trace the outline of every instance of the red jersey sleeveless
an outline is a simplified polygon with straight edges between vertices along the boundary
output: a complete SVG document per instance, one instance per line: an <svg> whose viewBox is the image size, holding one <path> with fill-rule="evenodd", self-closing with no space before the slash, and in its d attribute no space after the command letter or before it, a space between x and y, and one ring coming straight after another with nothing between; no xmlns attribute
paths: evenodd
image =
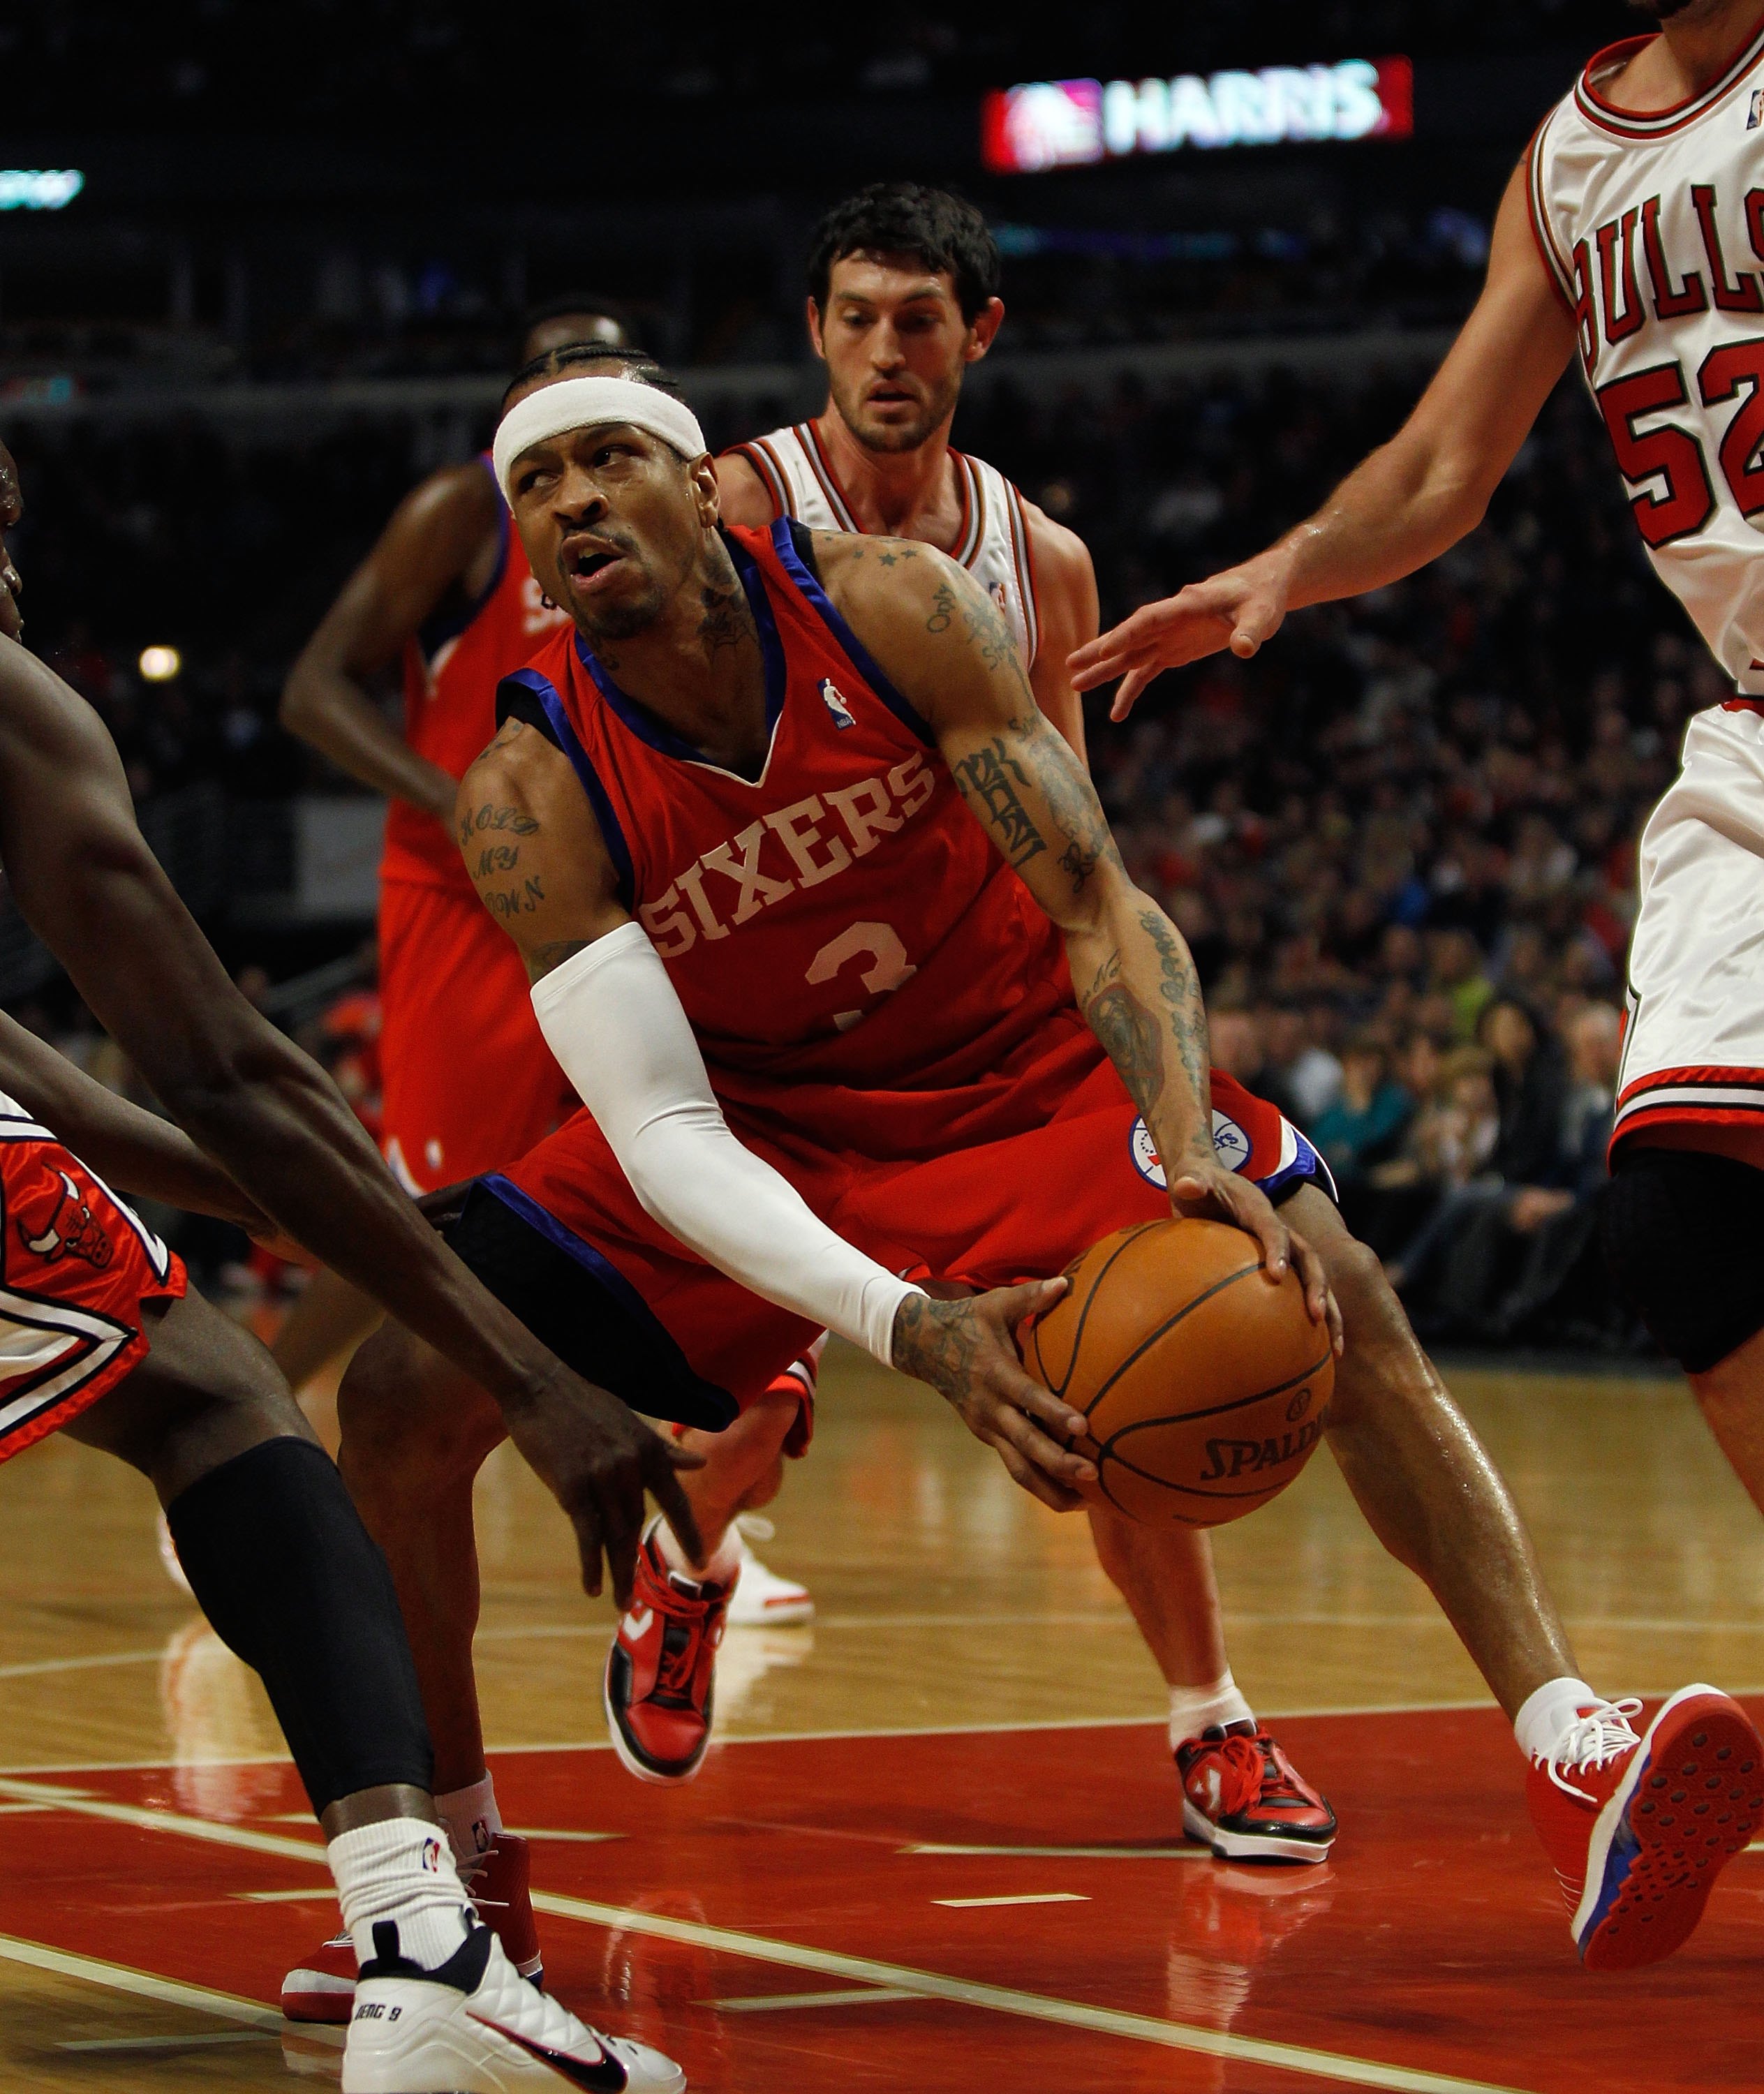
<svg viewBox="0 0 1764 2094"><path fill-rule="evenodd" d="M577 770L613 858L626 905L649 932L694 1027L719 1093L776 1121L779 1140L908 1159L964 1140L1006 1136L1025 1064L1069 1058L1075 1081L1101 1053L1076 1010L1060 935L1001 858L962 800L923 721L890 683L828 599L810 565L809 533L785 517L767 531L732 528L724 534L758 624L766 665L770 744L763 773L753 781L712 764L628 697L573 630L560 634L503 684L499 715L542 709L545 725Z"/></svg>
<svg viewBox="0 0 1764 2094"><path fill-rule="evenodd" d="M403 659L406 740L412 749L458 780L495 735L495 693L498 678L531 656L546 636L567 621L566 614L546 607L498 491L499 550L492 579L475 603L432 619L406 645ZM449 887L480 906L450 825L395 799L389 810L381 877ZM480 462L490 471L487 454Z"/></svg>

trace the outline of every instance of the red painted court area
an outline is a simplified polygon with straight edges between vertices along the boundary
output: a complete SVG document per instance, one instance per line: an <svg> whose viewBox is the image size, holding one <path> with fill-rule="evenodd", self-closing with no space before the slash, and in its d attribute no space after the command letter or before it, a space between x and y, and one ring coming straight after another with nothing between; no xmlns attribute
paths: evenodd
<svg viewBox="0 0 1764 2094"><path fill-rule="evenodd" d="M601 1749L511 1753L496 1763L505 1817L535 1833L535 1874L550 1986L587 2018L666 2045L700 2088L737 2094L969 2090L990 2079L1022 2094L1161 2089L1302 2094L1327 2085L1622 2094L1758 2086L1764 1944L1764 1853L1730 1864L1699 1935L1676 1959L1636 1977L1588 1977L1573 1957L1561 1905L1524 1812L1521 1771L1505 1721L1484 1710L1284 1720L1280 1734L1332 1797L1345 1829L1327 1868L1257 1870L1145 1851L1180 1846L1177 1792L1157 1726L735 1743L717 1750L697 1782L677 1792L640 1788ZM15 1802L45 1784L77 1790L59 1808L7 1820L0 1933L269 2003L285 1968L333 1922L319 1856L280 1853L277 1843L308 1840L292 1772L260 1767L202 1777L211 1814L237 1780L227 1843L89 1814L108 1803L190 1817L191 1778L162 1770L20 1778L0 1785Z"/></svg>

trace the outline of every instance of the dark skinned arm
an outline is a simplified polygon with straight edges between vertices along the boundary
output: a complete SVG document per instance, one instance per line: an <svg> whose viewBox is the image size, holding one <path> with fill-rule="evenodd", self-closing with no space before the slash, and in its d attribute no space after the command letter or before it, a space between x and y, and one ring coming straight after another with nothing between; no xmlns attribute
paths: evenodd
<svg viewBox="0 0 1764 2094"><path fill-rule="evenodd" d="M191 1213L207 1214L261 1233L271 1227L263 1212L178 1127L113 1093L57 1050L5 1014L0 1014L0 1091L16 1100L111 1184L125 1193L160 1201Z"/></svg>
<svg viewBox="0 0 1764 2094"><path fill-rule="evenodd" d="M500 498L482 465L476 462L432 476L402 503L369 555L350 578L294 663L285 684L280 710L282 724L355 779L390 797L399 798L445 822L451 819L456 783L447 772L412 750L370 695L365 683L392 664L453 587L471 585L495 554Z"/></svg>
<svg viewBox="0 0 1764 2094"><path fill-rule="evenodd" d="M321 1069L252 1007L232 982L140 836L115 748L91 709L20 646L0 638L0 850L18 906L172 1115L284 1230L444 1354L497 1400L513 1439L563 1505L576 1527L587 1589L598 1591L603 1548L621 1603L628 1597L647 1485L690 1549L697 1546L691 1516L674 1474L678 1451L641 1424L621 1402L567 1371L450 1251L397 1184L339 1091Z"/></svg>
<svg viewBox="0 0 1764 2094"><path fill-rule="evenodd" d="M1144 1115L1165 1170L1175 1213L1214 1214L1256 1237L1271 1279L1296 1263L1314 1319L1327 1321L1339 1346L1339 1317L1315 1252L1286 1227L1259 1187L1220 1163L1213 1148L1207 1025L1197 973L1180 932L1158 905L1129 880L1086 771L1041 712L1007 623L990 597L962 567L933 549L890 543L897 561L887 574L851 539L815 535L815 550L830 597L928 724L971 811L1063 936L1079 1006Z"/></svg>

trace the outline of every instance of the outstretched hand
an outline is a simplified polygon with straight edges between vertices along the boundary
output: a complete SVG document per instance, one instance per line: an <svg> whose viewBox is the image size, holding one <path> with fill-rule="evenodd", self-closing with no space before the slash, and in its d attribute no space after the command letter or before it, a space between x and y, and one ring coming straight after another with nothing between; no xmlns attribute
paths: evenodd
<svg viewBox="0 0 1764 2094"><path fill-rule="evenodd" d="M1240 658L1249 658L1278 630L1288 608L1284 562L1267 554L1186 587L1173 597L1144 606L1119 624L1069 656L1067 668L1075 688L1083 692L1118 676L1121 679L1110 715L1117 723L1126 719L1141 693L1160 674L1228 647Z"/></svg>
<svg viewBox="0 0 1764 2094"><path fill-rule="evenodd" d="M1341 1317L1320 1258L1306 1238L1288 1228L1258 1184L1216 1162L1197 1161L1186 1165L1170 1188L1171 1205L1179 1216L1201 1216L1229 1223L1254 1237L1261 1249L1264 1269L1271 1282L1283 1279L1289 1265L1297 1271L1311 1320L1327 1326L1333 1352L1338 1358L1345 1348Z"/></svg>
<svg viewBox="0 0 1764 2094"><path fill-rule="evenodd" d="M584 1591L595 1597L603 1589L602 1554L617 1605L622 1612L630 1602L648 1493L652 1496L690 1557L697 1561L702 1554L701 1538L678 1472L702 1466L704 1458L654 1432L617 1397L559 1366L553 1378L519 1402L502 1405L504 1418L516 1447L562 1505L576 1534Z"/></svg>
<svg viewBox="0 0 1764 2094"><path fill-rule="evenodd" d="M921 1293L910 1296L897 1312L891 1353L895 1366L931 1384L946 1397L975 1436L996 1449L1014 1481L1058 1511L1075 1510L1085 1502L1073 1485L1096 1479L1095 1466L1049 1437L1049 1431L1070 1438L1087 1431L1085 1418L1028 1375L1021 1363L1015 1333L1030 1317L1047 1313L1067 1291L1064 1278L997 1289L962 1300L939 1301Z"/></svg>

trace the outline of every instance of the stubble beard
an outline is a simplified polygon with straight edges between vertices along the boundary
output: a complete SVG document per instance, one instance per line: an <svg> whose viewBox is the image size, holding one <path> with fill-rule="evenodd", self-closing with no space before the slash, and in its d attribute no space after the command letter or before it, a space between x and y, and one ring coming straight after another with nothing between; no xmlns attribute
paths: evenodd
<svg viewBox="0 0 1764 2094"><path fill-rule="evenodd" d="M1694 12L1713 16L1725 3L1725 0L1627 0L1631 11L1661 24L1687 13Z"/></svg>
<svg viewBox="0 0 1764 2094"><path fill-rule="evenodd" d="M919 449L952 412L959 393L961 380L958 374L938 389L906 424L871 423L859 398L847 399L834 389L833 404L850 433L864 449L884 455L902 454Z"/></svg>

